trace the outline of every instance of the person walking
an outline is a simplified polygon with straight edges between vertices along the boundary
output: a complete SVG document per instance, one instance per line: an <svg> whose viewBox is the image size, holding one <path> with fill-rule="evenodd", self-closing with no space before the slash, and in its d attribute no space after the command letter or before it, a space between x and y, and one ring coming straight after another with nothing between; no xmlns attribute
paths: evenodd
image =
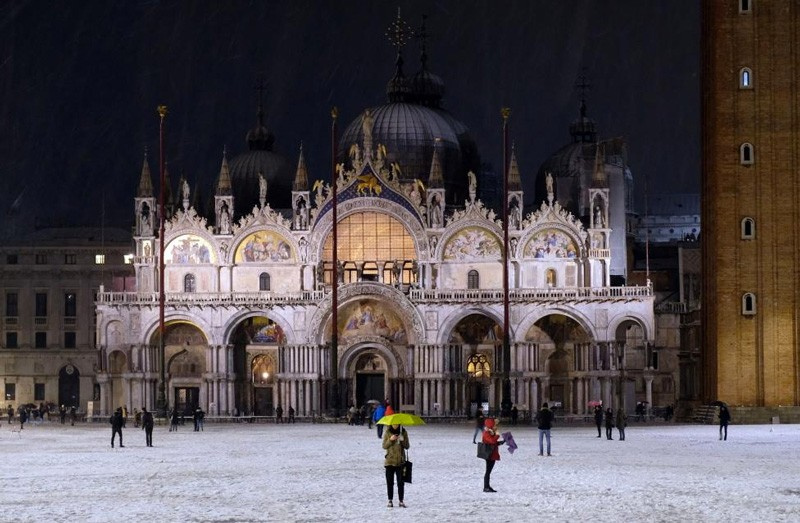
<svg viewBox="0 0 800 523"><path fill-rule="evenodd" d="M498 492L490 486L490 477L496 461L500 460L498 446L504 443L504 440L501 440L498 432L497 421L492 418L485 419L485 426L482 435L482 442L487 445L493 447L490 455L486 460L486 465L484 477L484 485L483 492L488 493L493 493Z"/></svg>
<svg viewBox="0 0 800 523"><path fill-rule="evenodd" d="M169 430L170 432L179 430L178 429L179 419L179 414L177 408L178 407L174 407L171 413L170 420L170 428Z"/></svg>
<svg viewBox="0 0 800 523"><path fill-rule="evenodd" d="M549 409L547 401L545 402L539 412L537 418L539 433L539 456L543 456L543 439L546 438L547 444L547 456L551 456L551 430L553 418L553 412Z"/></svg>
<svg viewBox="0 0 800 523"><path fill-rule="evenodd" d="M142 412L142 428L145 432L146 436L146 447L152 447L152 436L154 425L154 419L152 413L147 410L146 407L143 407Z"/></svg>
<svg viewBox="0 0 800 523"><path fill-rule="evenodd" d="M476 440L477 436L483 432L486 419L483 413L482 409L478 409L476 415L476 421L475 430L473 436L473 443L477 444Z"/></svg>
<svg viewBox="0 0 800 523"><path fill-rule="evenodd" d="M74 426L75 424L76 419L77 415L77 410L75 405L72 405L70 409L70 414L71 426Z"/></svg>
<svg viewBox="0 0 800 523"><path fill-rule="evenodd" d="M59 409L60 422L62 425L65 424L67 409L66 411L65 405L62 404Z"/></svg>
<svg viewBox="0 0 800 523"><path fill-rule="evenodd" d="M279 405L278 405L275 410L276 416L276 424L278 423L282 423L283 421L283 408Z"/></svg>
<svg viewBox="0 0 800 523"><path fill-rule="evenodd" d="M597 436L599 439L601 436L601 429L603 422L603 411L600 405L596 405L594 408L594 418L597 430L598 435Z"/></svg>
<svg viewBox="0 0 800 523"><path fill-rule="evenodd" d="M385 413L385 406L382 404L378 404L373 414L373 419L376 423L377 430L377 436L379 439L383 437L383 433L384 425L380 424L377 424L377 421L384 417Z"/></svg>
<svg viewBox="0 0 800 523"><path fill-rule="evenodd" d="M295 423L295 409L290 404L288 411L288 423Z"/></svg>
<svg viewBox="0 0 800 523"><path fill-rule="evenodd" d="M612 409L610 407L605 410L605 420L606 438L609 440L613 440L613 435L612 430L614 426L614 417Z"/></svg>
<svg viewBox="0 0 800 523"><path fill-rule="evenodd" d="M627 425L627 416L623 408L618 408L616 415L616 425L618 429L619 435L619 440L624 442L625 438L625 429Z"/></svg>
<svg viewBox="0 0 800 523"><path fill-rule="evenodd" d="M8 405L7 412L8 419L8 423L9 425L13 423L14 411L13 407L10 405Z"/></svg>
<svg viewBox="0 0 800 523"><path fill-rule="evenodd" d="M29 416L27 410L24 406L20 406L18 410L19 419L20 423L20 431L23 430L25 422L27 421Z"/></svg>
<svg viewBox="0 0 800 523"><path fill-rule="evenodd" d="M720 433L719 440L727 440L728 425L731 419L731 415L729 410L727 406L723 404L720 406L720 410L718 415L719 419L720 427ZM724 438L723 435L723 429L724 431Z"/></svg>
<svg viewBox="0 0 800 523"><path fill-rule="evenodd" d="M200 411L199 407L197 408L196 408L193 414L193 419L194 431L196 432L200 431L199 422L200 415Z"/></svg>
<svg viewBox="0 0 800 523"><path fill-rule="evenodd" d="M394 482L396 477L399 507L405 508L404 499L404 490L403 467L406 461L406 456L405 452L410 446L407 431L398 424L395 424L388 427L382 438L382 448L386 450L384 463L388 500L387 507L393 507Z"/></svg>
<svg viewBox="0 0 800 523"><path fill-rule="evenodd" d="M116 435L119 434L119 447L124 448L123 442L122 429L124 425L124 419L122 413L122 408L119 406L111 417L109 421L112 427L111 447L114 448L114 444Z"/></svg>

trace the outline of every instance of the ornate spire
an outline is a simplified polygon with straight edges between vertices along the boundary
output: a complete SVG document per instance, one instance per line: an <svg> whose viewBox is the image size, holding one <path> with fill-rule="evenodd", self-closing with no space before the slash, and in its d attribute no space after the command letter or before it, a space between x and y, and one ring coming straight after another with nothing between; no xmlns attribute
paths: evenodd
<svg viewBox="0 0 800 523"><path fill-rule="evenodd" d="M303 146L301 142L297 169L293 186L293 191L308 191L308 175L304 155Z"/></svg>
<svg viewBox="0 0 800 523"><path fill-rule="evenodd" d="M427 62L428 58L427 51L427 40L430 35L427 31L426 27L426 23L427 15L422 14L422 22L419 30L415 36L420 39L421 43L421 52L420 56L421 68L423 71L427 70Z"/></svg>
<svg viewBox="0 0 800 523"><path fill-rule="evenodd" d="M605 170L605 147L599 141L596 145L595 163L592 180L594 187L608 187L608 179Z"/></svg>
<svg viewBox="0 0 800 523"><path fill-rule="evenodd" d="M508 191L521 191L521 180L520 173L516 156L515 148L515 144L512 142L512 148L510 162L509 166L508 187Z"/></svg>
<svg viewBox="0 0 800 523"><path fill-rule="evenodd" d="M225 145L223 149L223 157L220 171L217 184L216 193L217 196L228 196L232 194L231 180L227 157L227 149Z"/></svg>
<svg viewBox="0 0 800 523"><path fill-rule="evenodd" d="M401 17L400 13L400 9L398 6L397 16L395 20L386 31L386 35L390 42L397 50L397 55L395 63L396 67L395 74L387 86L387 95L390 102L404 102L408 92L408 87L406 79L402 69L403 63L402 51L408 40L413 34L409 26Z"/></svg>
<svg viewBox="0 0 800 523"><path fill-rule="evenodd" d="M139 186L138 191L138 197L153 197L153 192L152 179L148 161L148 154L146 146L144 152L144 157Z"/></svg>
<svg viewBox="0 0 800 523"><path fill-rule="evenodd" d="M443 169L440 156L440 152L442 139L438 137L435 140L434 149L428 182L428 188L434 189L444 188L443 173Z"/></svg>

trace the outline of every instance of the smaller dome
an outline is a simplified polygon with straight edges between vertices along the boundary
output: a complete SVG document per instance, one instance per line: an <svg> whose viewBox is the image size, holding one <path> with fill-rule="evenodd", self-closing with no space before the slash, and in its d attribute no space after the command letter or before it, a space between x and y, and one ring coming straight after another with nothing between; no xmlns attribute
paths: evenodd
<svg viewBox="0 0 800 523"><path fill-rule="evenodd" d="M445 87L444 83L440 77L424 69L422 69L410 79L410 86L409 101L413 103L436 108L440 107L442 99L445 93Z"/></svg>

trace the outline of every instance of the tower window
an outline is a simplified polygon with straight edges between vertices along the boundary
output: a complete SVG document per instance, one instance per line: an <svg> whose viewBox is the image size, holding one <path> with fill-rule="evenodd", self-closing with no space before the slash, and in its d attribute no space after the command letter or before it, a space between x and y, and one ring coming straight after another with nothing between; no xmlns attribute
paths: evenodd
<svg viewBox="0 0 800 523"><path fill-rule="evenodd" d="M184 293L192 293L196 292L196 277L192 274L186 274L184 278Z"/></svg>
<svg viewBox="0 0 800 523"><path fill-rule="evenodd" d="M259 279L259 291L271 291L271 276L265 272L260 274Z"/></svg>
<svg viewBox="0 0 800 523"><path fill-rule="evenodd" d="M756 298L755 294L751 293L745 293L742 297L742 315L756 315Z"/></svg>
<svg viewBox="0 0 800 523"><path fill-rule="evenodd" d="M480 283L479 274L477 270L469 270L467 278L467 289L480 289Z"/></svg>
<svg viewBox="0 0 800 523"><path fill-rule="evenodd" d="M749 217L745 217L741 223L741 239L746 240L751 240L755 238L755 220Z"/></svg>
<svg viewBox="0 0 800 523"><path fill-rule="evenodd" d="M752 70L746 67L740 70L739 77L739 89L753 89L752 83L753 79L752 74Z"/></svg>
<svg viewBox="0 0 800 523"><path fill-rule="evenodd" d="M752 165L754 162L754 149L752 144L748 143L743 143L740 147L740 163L743 165Z"/></svg>
<svg viewBox="0 0 800 523"><path fill-rule="evenodd" d="M752 8L752 4L751 0L740 0L739 3L739 13L742 14L748 14L751 12Z"/></svg>

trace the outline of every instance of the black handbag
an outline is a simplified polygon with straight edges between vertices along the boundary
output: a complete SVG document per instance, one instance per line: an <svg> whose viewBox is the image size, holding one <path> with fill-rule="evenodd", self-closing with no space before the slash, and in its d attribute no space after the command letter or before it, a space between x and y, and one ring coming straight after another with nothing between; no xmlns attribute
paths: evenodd
<svg viewBox="0 0 800 523"><path fill-rule="evenodd" d="M403 465L402 471L402 475L404 483L412 483L413 463L406 459ZM407 459L407 454L406 457Z"/></svg>
<svg viewBox="0 0 800 523"><path fill-rule="evenodd" d="M489 445L479 441L477 449L477 457L480 459L488 460L493 452L493 445Z"/></svg>

